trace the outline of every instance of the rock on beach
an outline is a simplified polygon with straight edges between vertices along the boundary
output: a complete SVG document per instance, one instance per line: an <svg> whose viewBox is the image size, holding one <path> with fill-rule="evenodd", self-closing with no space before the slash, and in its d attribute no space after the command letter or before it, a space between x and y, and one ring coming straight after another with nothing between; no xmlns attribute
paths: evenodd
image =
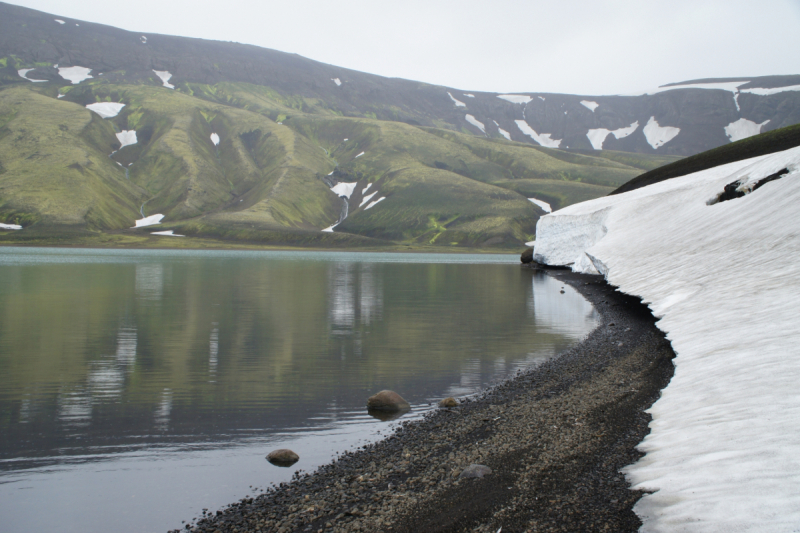
<svg viewBox="0 0 800 533"><path fill-rule="evenodd" d="M299 456L293 451L289 449L280 449L270 452L267 456L267 460L274 465L285 467L291 466L299 460Z"/></svg>
<svg viewBox="0 0 800 533"><path fill-rule="evenodd" d="M367 403L368 409L382 411L398 411L410 409L410 405L404 398L394 391L388 390L383 390L368 398Z"/></svg>
<svg viewBox="0 0 800 533"><path fill-rule="evenodd" d="M458 402L453 397L449 397L444 399L439 402L439 407L446 408L458 407Z"/></svg>

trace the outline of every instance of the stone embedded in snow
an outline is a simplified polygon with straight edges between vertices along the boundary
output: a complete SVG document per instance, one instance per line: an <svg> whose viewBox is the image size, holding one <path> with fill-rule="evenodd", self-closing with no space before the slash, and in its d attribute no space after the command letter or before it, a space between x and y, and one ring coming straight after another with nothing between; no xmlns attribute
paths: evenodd
<svg viewBox="0 0 800 533"><path fill-rule="evenodd" d="M581 104L593 112L594 112L597 107L599 107L599 103L592 101L583 100L579 102Z"/></svg>
<svg viewBox="0 0 800 533"><path fill-rule="evenodd" d="M660 126L653 115L643 129L647 142L655 149L657 149L671 140L679 134L680 129L676 127Z"/></svg>
<svg viewBox="0 0 800 533"><path fill-rule="evenodd" d="M530 96L524 95L502 94L504 95L497 95L497 97L503 99L512 103L525 104L529 103L532 99Z"/></svg>
<svg viewBox="0 0 800 533"><path fill-rule="evenodd" d="M494 123L497 127L500 134L504 136L507 140L511 141L512 140L510 136L509 132L501 128L500 128L499 124L495 121L493 121Z"/></svg>
<svg viewBox="0 0 800 533"><path fill-rule="evenodd" d="M800 484L800 397L797 393L800 371L796 358L800 326L796 313L800 292L798 235L800 231L800 152L798 148L723 165L620 194L580 203L541 218L537 224L534 260L554 265L573 264L573 270L585 272L600 271L618 290L646 301L676 352L674 377L650 409L650 432L636 448L646 454L636 463L623 470L633 489L646 492L633 509L643 521L642 531L743 532L794 531L800 522L797 488ZM752 183L788 168L789 173L738 199L706 206L706 200L734 182Z"/></svg>
<svg viewBox="0 0 800 533"><path fill-rule="evenodd" d="M545 212L550 213L552 212L552 209L549 203L539 200L535 198L528 198L529 201L543 209Z"/></svg>
<svg viewBox="0 0 800 533"><path fill-rule="evenodd" d="M740 119L731 123L724 128L726 134L730 139L733 142L759 134L763 126L767 124L770 120L767 120L759 124L744 118L740 118Z"/></svg>
<svg viewBox="0 0 800 533"><path fill-rule="evenodd" d="M22 226L21 225L0 223L0 229L9 230L21 230Z"/></svg>
<svg viewBox="0 0 800 533"><path fill-rule="evenodd" d="M464 96L472 98L476 97L472 94L466 93L465 92Z"/></svg>
<svg viewBox="0 0 800 533"><path fill-rule="evenodd" d="M62 78L67 80L74 84L78 84L87 79L94 77L89 74L92 69L79 66L74 66L72 67L62 67L58 68L59 74Z"/></svg>
<svg viewBox="0 0 800 533"><path fill-rule="evenodd" d="M121 111L126 104L115 102L98 102L86 105L86 108L94 112L105 119L116 117Z"/></svg>
<svg viewBox="0 0 800 533"><path fill-rule="evenodd" d="M450 92L447 93L456 106L457 107L466 107L466 104L454 98Z"/></svg>
<svg viewBox="0 0 800 533"><path fill-rule="evenodd" d="M64 25L65 23L65 21L60 19L54 19L54 21L61 25Z"/></svg>
<svg viewBox="0 0 800 533"><path fill-rule="evenodd" d="M172 74L168 71L162 71L152 70L161 80L163 86L170 89L174 89L176 87L169 83L168 83L172 76Z"/></svg>
<svg viewBox="0 0 800 533"><path fill-rule="evenodd" d="M524 120L515 120L515 122L522 133L529 136L543 147L558 148L562 140L551 139L551 134L542 133L544 134L539 134L532 129Z"/></svg>
<svg viewBox="0 0 800 533"><path fill-rule="evenodd" d="M163 214L155 214L135 221L135 225L134 228L144 227L154 225L160 224L161 220L165 217Z"/></svg>
<svg viewBox="0 0 800 533"><path fill-rule="evenodd" d="M124 148L126 146L132 145L138 142L135 130L123 130L115 135L121 144L120 149Z"/></svg>
<svg viewBox="0 0 800 533"><path fill-rule="evenodd" d="M345 197L349 200L358 182L349 182L351 183L344 182L340 182L330 189L332 191L339 197Z"/></svg>
<svg viewBox="0 0 800 533"><path fill-rule="evenodd" d="M386 197L382 197L380 198L370 203L369 203L365 209L366 210L370 209L371 208L376 205L382 201L386 199Z"/></svg>
<svg viewBox="0 0 800 533"><path fill-rule="evenodd" d="M372 185L372 183L368 183L366 187L362 189L362 195L366 194L366 193L370 188Z"/></svg>
<svg viewBox="0 0 800 533"><path fill-rule="evenodd" d="M364 155L366 153L362 151L362 152L355 156L355 158L358 158Z"/></svg>
<svg viewBox="0 0 800 533"><path fill-rule="evenodd" d="M479 129L485 134L485 129L484 124L477 120L473 115L469 114L468 113L465 117L466 121Z"/></svg>
<svg viewBox="0 0 800 533"><path fill-rule="evenodd" d="M362 206L366 203L370 201L372 197L374 197L378 192L379 191L375 191L375 192L363 197L361 202L359 205L360 208Z"/></svg>
<svg viewBox="0 0 800 533"><path fill-rule="evenodd" d="M794 91L800 91L800 85L796 85L792 86L788 86L775 88L753 88L743 89L739 92L747 93L764 96L776 94L781 92Z"/></svg>
<svg viewBox="0 0 800 533"><path fill-rule="evenodd" d="M185 235L175 234L174 234L173 230L165 230L167 231L151 232L152 235L168 236L181 237L185 237Z"/></svg>
<svg viewBox="0 0 800 533"><path fill-rule="evenodd" d="M33 70L35 70L31 68L27 69L21 69L17 71L18 75L23 78L27 80L36 83L41 82L45 82L48 80L42 80L32 79L27 77L27 73Z"/></svg>
<svg viewBox="0 0 800 533"><path fill-rule="evenodd" d="M342 84L341 80L338 78L331 78L331 79L337 86L341 86Z"/></svg>
<svg viewBox="0 0 800 533"><path fill-rule="evenodd" d="M210 138L211 142L216 146L218 146L220 142L220 138L218 134L216 133L211 133Z"/></svg>
<svg viewBox="0 0 800 533"><path fill-rule="evenodd" d="M609 130L602 128L588 130L587 137L595 150L602 150L604 141L611 132L617 139L625 138L634 132L638 127L638 120L627 127L620 128L616 130Z"/></svg>

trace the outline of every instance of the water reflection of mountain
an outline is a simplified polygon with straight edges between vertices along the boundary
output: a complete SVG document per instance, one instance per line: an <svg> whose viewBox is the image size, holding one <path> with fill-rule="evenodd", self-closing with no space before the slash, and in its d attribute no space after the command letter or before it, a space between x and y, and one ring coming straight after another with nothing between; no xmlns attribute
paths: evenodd
<svg viewBox="0 0 800 533"><path fill-rule="evenodd" d="M591 328L591 309L575 294L562 295L549 278L537 279L515 265L368 263L352 261L310 262L291 260L208 259L160 259L149 262L102 264L41 264L0 268L0 280L13 267L15 283L0 286L0 458L52 458L112 453L134 448L173 443L212 443L328 425L363 408L366 397L383 387L398 390L414 404L446 395L462 395L566 346ZM18 469L24 463L0 463L0 469Z"/></svg>

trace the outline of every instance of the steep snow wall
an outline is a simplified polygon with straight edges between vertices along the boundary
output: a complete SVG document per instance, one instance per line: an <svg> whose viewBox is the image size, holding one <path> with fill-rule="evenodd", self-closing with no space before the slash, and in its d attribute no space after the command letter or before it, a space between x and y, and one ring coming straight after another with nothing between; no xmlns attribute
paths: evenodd
<svg viewBox="0 0 800 533"><path fill-rule="evenodd" d="M534 260L555 265L572 265L573 271L600 272L623 292L642 297L659 320L658 327L665 331L676 353L674 378L651 409L651 432L638 447L647 455L625 471L634 488L655 492L645 495L634 508L643 521L642 532L798 531L800 520L800 330L800 147L702 171L613 196L573 205L539 219ZM741 190L751 189L753 183L776 173L784 175L739 198L708 205L729 183L742 182Z"/></svg>

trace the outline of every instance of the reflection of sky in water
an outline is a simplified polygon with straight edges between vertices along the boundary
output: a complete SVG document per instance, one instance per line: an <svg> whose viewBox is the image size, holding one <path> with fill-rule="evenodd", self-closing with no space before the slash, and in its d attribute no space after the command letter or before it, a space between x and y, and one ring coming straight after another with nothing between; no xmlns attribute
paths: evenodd
<svg viewBox="0 0 800 533"><path fill-rule="evenodd" d="M119 531L164 531L207 508L214 509L245 495L247 487L288 480L296 469L312 470L339 452L377 439L393 425L370 418L363 407L366 397L382 388L397 388L412 403L414 410L400 420L416 419L446 396L463 397L553 355L594 328L595 312L574 290L553 279L510 265L479 263L517 263L517 256L453 256L400 254L168 252L49 251L22 249L18 257L0 249L0 354L31 352L34 363L24 373L0 376L0 407L11 414L11 437L32 444L0 451L0 515L4 516L4 531L106 531L112 522ZM291 469L276 469L263 460L268 450L286 446L300 452L301 461ZM33 302L19 287L36 288L37 274L45 281L42 310L20 308L19 302ZM48 329L41 347L15 329L41 331L43 323ZM55 264L71 269L62 281L52 269ZM37 512L45 500L52 511ZM62 370L46 373L48 365Z"/></svg>

